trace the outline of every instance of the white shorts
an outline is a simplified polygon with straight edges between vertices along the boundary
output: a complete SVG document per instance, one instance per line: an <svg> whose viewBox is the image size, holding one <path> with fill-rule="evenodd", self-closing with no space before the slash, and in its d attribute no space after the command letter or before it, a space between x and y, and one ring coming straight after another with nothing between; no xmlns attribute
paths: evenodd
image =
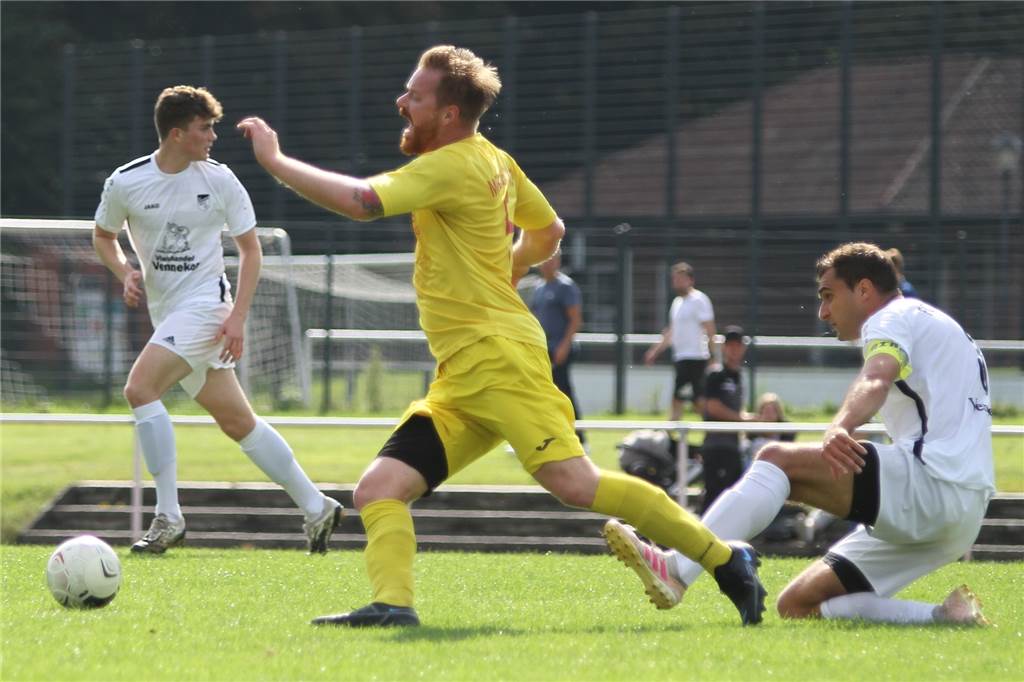
<svg viewBox="0 0 1024 682"><path fill-rule="evenodd" d="M223 347L223 340L215 342L217 332L232 310L232 303L200 302L191 308L173 311L155 325L155 330L149 342L167 348L181 357L189 364L193 371L178 383L194 399L204 386L208 369L229 369L235 366L234 361L223 362L219 357Z"/></svg>
<svg viewBox="0 0 1024 682"><path fill-rule="evenodd" d="M879 596L891 596L918 578L960 558L968 551L976 539L991 496L990 491L969 489L932 477L912 454L894 445L875 444L879 459L880 490L878 518L873 528L862 525L831 547L829 554L839 555L854 565Z"/></svg>

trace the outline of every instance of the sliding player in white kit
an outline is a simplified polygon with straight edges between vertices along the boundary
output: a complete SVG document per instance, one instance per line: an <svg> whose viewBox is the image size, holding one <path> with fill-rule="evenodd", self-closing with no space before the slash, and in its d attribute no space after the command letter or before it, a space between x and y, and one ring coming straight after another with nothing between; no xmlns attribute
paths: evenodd
<svg viewBox="0 0 1024 682"><path fill-rule="evenodd" d="M243 351L244 324L253 299L263 259L249 194L228 167L208 158L215 137L214 125L222 117L222 105L205 89L181 86L165 89L156 100L154 119L160 142L158 151L120 166L106 181L95 219L93 245L102 262L123 282L125 304L135 308L145 296L155 331L131 369L123 394L131 406L144 459L156 485L156 515L146 535L131 547L133 552L160 554L185 540L185 523L178 501L175 441L170 417L160 397L176 383L211 414L224 433L231 437L264 473L283 487L303 512L309 552L323 553L342 515L341 505L318 490L297 463L288 444L275 429L254 414L232 370ZM233 303L224 267L221 231L226 226L239 251L238 297ZM131 242L140 260L141 272L128 263L116 236L126 221Z"/></svg>
<svg viewBox="0 0 1024 682"><path fill-rule="evenodd" d="M889 598L920 577L960 558L973 546L995 487L991 443L991 412L986 363L975 343L951 317L920 300L902 298L892 261L875 244L847 243L824 255L817 263L821 319L834 326L839 340L861 340L865 363L820 444L776 443L763 447L745 477L719 497L701 520L724 540L749 540L764 530L789 498L863 524L792 581L780 595L777 607L783 618L857 619L890 623L947 622L986 625L978 600L965 585L955 588L941 605ZM604 532L612 551L638 574L658 608L672 608L702 569L675 552L665 552L640 540L629 526L610 520ZM878 412L893 443L886 445L856 441L851 435Z"/></svg>

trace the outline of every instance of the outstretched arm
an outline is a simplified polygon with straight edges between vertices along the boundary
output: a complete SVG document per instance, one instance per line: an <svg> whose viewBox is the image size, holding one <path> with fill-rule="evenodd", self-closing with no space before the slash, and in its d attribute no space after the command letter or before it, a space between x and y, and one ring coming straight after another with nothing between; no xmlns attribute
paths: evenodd
<svg viewBox="0 0 1024 682"><path fill-rule="evenodd" d="M538 230L523 230L521 237L513 247L512 276L512 283L516 284L528 272L530 267L548 260L555 252L565 231L564 223L558 217L546 227Z"/></svg>
<svg viewBox="0 0 1024 682"><path fill-rule="evenodd" d="M852 437L853 432L871 419L883 405L888 395L890 388L900 373L900 365L898 359L886 354L878 354L867 358L860 373L848 391L843 403L825 434L822 454L836 476L849 471L859 473L864 465L865 448Z"/></svg>
<svg viewBox="0 0 1024 682"><path fill-rule="evenodd" d="M379 197L366 180L321 169L283 154L280 148L276 132L262 118L250 117L238 122L237 127L245 137L251 140L255 157L259 164L280 182L313 203L332 211L356 220L367 221L383 216L383 206Z"/></svg>

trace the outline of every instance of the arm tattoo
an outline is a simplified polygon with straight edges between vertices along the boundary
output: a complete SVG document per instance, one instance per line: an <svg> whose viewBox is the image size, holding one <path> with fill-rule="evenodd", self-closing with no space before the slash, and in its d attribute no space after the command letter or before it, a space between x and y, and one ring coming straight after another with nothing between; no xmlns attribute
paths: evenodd
<svg viewBox="0 0 1024 682"><path fill-rule="evenodd" d="M383 207L380 199L376 192L371 188L363 189L362 190L357 188L354 192L354 199L358 202L364 211L366 218L371 219L380 217L383 213Z"/></svg>

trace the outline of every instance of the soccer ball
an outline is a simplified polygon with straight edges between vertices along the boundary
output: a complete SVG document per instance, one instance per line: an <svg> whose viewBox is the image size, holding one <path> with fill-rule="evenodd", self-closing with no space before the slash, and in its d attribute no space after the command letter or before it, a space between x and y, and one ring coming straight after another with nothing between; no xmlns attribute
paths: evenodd
<svg viewBox="0 0 1024 682"><path fill-rule="evenodd" d="M49 559L46 569L47 584L55 599L63 606L70 608L100 608L111 602L117 593L121 582L121 567L118 557L110 546L98 538L88 535L82 535L68 540L58 546Z"/></svg>

